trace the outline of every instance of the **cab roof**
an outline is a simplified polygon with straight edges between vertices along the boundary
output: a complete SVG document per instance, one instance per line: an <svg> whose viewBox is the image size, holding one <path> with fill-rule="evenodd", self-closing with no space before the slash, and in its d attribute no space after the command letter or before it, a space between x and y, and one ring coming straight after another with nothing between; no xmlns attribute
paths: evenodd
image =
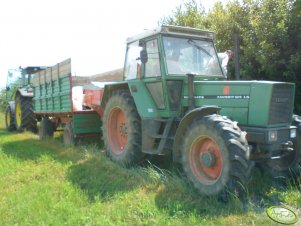
<svg viewBox="0 0 301 226"><path fill-rule="evenodd" d="M214 39L215 35L215 33L210 31L203 30L194 28L177 26L164 25L162 26L154 29L148 30L140 34L127 38L126 43L131 43L138 40L144 39L144 38L159 34L170 34L179 36L190 37L196 37L200 38Z"/></svg>

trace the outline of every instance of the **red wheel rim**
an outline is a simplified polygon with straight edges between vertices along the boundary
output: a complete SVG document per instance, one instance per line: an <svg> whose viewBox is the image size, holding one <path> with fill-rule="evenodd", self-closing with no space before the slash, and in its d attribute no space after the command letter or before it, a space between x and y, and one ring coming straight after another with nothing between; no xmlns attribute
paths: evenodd
<svg viewBox="0 0 301 226"><path fill-rule="evenodd" d="M124 113L120 108L116 107L116 108L112 109L109 116L108 125L108 138L110 146L113 152L117 154L120 154L126 146L128 138L128 126L125 114Z"/></svg>
<svg viewBox="0 0 301 226"><path fill-rule="evenodd" d="M192 144L190 148L190 161L191 169L193 173L201 183L208 185L215 183L221 175L223 166L222 155L220 151L219 147L213 139L209 137L198 137Z"/></svg>

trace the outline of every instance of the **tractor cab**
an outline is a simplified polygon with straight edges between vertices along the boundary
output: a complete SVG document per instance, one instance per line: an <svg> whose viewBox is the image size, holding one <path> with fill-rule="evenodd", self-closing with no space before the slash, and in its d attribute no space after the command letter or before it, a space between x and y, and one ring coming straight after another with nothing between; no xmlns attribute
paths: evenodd
<svg viewBox="0 0 301 226"><path fill-rule="evenodd" d="M127 49L124 79L129 80L139 78L147 79L152 78L159 79L157 78L170 79L187 77L187 74L193 74L200 80L207 80L224 79L225 77L221 68L213 41L214 33L197 29L171 26L163 26L161 27L127 39Z"/></svg>
<svg viewBox="0 0 301 226"><path fill-rule="evenodd" d="M126 59L124 67L124 79L130 83L135 80L140 80L146 87L156 105L155 107L149 109L151 113L156 111L158 116L163 117L178 116L184 113L189 108L181 109L181 102L183 98L183 92L186 97L186 102L189 98L189 86L192 90L194 81L221 81L227 79L221 67L216 49L213 42L214 37L214 33L197 29L172 26L163 26L153 30L147 31L141 34L127 39L127 46ZM187 81L190 81L190 86Z"/></svg>
<svg viewBox="0 0 301 226"><path fill-rule="evenodd" d="M16 69L10 69L8 70L7 81L6 90L8 91L13 87L23 88L29 86L27 85L31 84L31 75L41 70L43 70L47 68L48 67L40 66L30 66L24 68L20 67Z"/></svg>
<svg viewBox="0 0 301 226"><path fill-rule="evenodd" d="M32 99L34 95L33 92L33 88L31 82L32 75L38 71L46 69L48 67L40 66L32 66L24 68L20 67L16 69L12 69L8 70L6 89L6 97L8 102L5 113L5 119L6 129L9 131L18 130L16 131L30 130L35 132L37 131L36 120L35 116L33 112Z"/></svg>

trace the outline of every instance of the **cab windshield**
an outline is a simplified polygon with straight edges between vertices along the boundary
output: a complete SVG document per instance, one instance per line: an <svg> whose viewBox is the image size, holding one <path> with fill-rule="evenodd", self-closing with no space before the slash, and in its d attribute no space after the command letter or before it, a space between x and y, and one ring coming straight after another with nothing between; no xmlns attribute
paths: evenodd
<svg viewBox="0 0 301 226"><path fill-rule="evenodd" d="M167 73L170 75L181 75L185 74L190 73L197 75L206 76L224 76L212 41L204 40L193 39L183 38L167 37L163 37L163 42L166 61L167 69Z"/></svg>
<svg viewBox="0 0 301 226"><path fill-rule="evenodd" d="M9 69L8 71L7 82L7 86L15 85L17 86L21 86L24 82L22 76L22 70L20 69Z"/></svg>

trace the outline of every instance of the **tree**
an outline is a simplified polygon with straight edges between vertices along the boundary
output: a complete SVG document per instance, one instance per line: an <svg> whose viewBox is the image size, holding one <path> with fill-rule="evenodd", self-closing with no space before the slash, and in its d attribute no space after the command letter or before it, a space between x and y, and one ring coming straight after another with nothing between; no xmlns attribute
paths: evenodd
<svg viewBox="0 0 301 226"><path fill-rule="evenodd" d="M181 26L199 28L203 28L203 26L205 18L205 12L204 8L202 4L198 4L195 0L190 0L175 8L177 9L171 13L173 14L171 15L163 18L159 23L161 24L165 24Z"/></svg>
<svg viewBox="0 0 301 226"><path fill-rule="evenodd" d="M204 29L212 30L216 32L216 45L218 51L223 51L227 49L233 49L233 37L234 31L239 32L240 46L240 53L241 75L242 79L270 80L285 81L296 83L296 111L301 113L301 81L299 77L301 73L301 0L233 0L224 5L218 1L209 12L205 12L203 6L194 0L190 0L175 9L177 10L170 16L160 21L165 24L194 27ZM230 78L234 77L233 70L230 70Z"/></svg>

